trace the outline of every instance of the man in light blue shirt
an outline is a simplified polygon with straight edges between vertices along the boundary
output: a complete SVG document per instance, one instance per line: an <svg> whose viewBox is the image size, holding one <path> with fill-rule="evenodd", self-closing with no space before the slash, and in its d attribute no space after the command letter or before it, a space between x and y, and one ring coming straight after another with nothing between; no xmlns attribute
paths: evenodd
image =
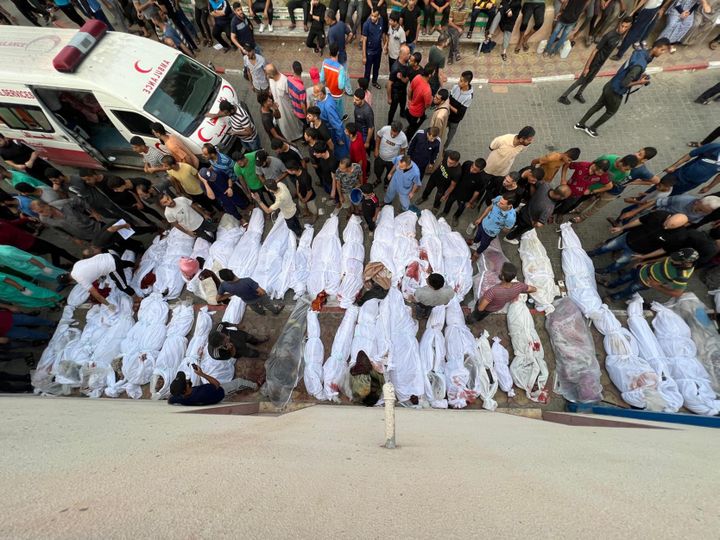
<svg viewBox="0 0 720 540"><path fill-rule="evenodd" d="M387 177L391 179L386 192L384 200L384 204L391 204L397 195L399 198L402 210L405 211L409 209L410 205L410 201L421 186L422 182L419 167L406 155L398 156L393 159L393 166Z"/></svg>
<svg viewBox="0 0 720 540"><path fill-rule="evenodd" d="M681 213L687 216L690 223L696 223L712 212L720 207L720 197L716 196L712 196L700 197L692 195L675 195L656 200L655 207L672 213Z"/></svg>
<svg viewBox="0 0 720 540"><path fill-rule="evenodd" d="M509 230L514 227L516 220L516 212L513 206L514 200L511 193L505 193L494 198L491 203L476 220L477 230L474 240L474 245L477 245L476 253L473 256L474 259L484 252L493 240L504 230Z"/></svg>

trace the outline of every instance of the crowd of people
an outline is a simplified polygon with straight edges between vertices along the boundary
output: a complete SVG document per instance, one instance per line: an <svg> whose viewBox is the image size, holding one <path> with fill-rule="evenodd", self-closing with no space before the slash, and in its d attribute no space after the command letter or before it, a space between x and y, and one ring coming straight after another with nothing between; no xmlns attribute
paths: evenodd
<svg viewBox="0 0 720 540"><path fill-rule="evenodd" d="M441 49L451 64L460 60L460 40L470 40L481 16L484 20L478 53L493 51L498 32L502 60L506 61L512 35L517 25L520 36L514 48L514 54L530 51L529 40L545 23L545 2L537 0L377 0L368 3L357 0L331 0L327 5L320 0L288 0L287 8L290 21L289 30L297 29L296 11L301 10L307 46L321 54L327 45L348 38L349 43L357 38L362 54L365 76L376 82L382 56L387 56L389 72L398 57L400 44L406 43L413 53L419 36L439 32L443 37ZM245 56L251 48L259 54L253 31L273 33L276 17L272 0L249 0L245 2L226 0L193 0L184 3L177 0L11 0L26 21L36 26L47 24L60 12L72 23L80 26L88 19L99 19L110 28L156 38L192 56L201 47L216 44L225 51L238 50ZM606 38L618 20L625 23L610 51L613 60L620 60L631 47L641 46L653 31L668 42L669 52L674 53L678 44L699 39L692 34L703 34L712 27L713 7L708 0L643 0L627 6L622 0L612 0L600 3L588 0L555 0L553 6L555 14L550 35L539 52L552 56L573 45L587 28L584 40L587 47L595 43L602 49L611 46ZM0 6L0 24L18 24L18 20ZM716 48L720 40L719 34L709 41L710 48ZM347 65L343 51L340 62Z"/></svg>
<svg viewBox="0 0 720 540"><path fill-rule="evenodd" d="M259 124L243 104L223 101L210 117L225 119L236 142L223 149L206 143L198 154L158 122L151 129L158 142L151 146L137 136L128 142L144 162L144 174L127 177L89 169L61 172L24 143L0 136L0 176L12 190L2 194L0 238L3 273L0 289L3 340L47 340L49 323L34 312L63 303L62 289L72 283L85 283L96 303L110 304L93 284L107 275L122 292L135 296L122 271L129 265L119 257L126 249L141 255L152 235L174 228L191 237L214 241L220 217L225 213L244 223L252 207L282 219L299 240L305 222L313 223L324 215L361 216L371 237L383 204L418 213L425 204L455 227L466 210L474 213L467 240L477 259L497 237L515 246L525 232L570 221L580 224L620 197L629 185L646 185L647 191L623 199L629 205L610 221L611 238L589 254L594 257L616 252L615 262L600 270L599 283L607 288L609 300L621 300L644 288L675 297L683 292L694 269L715 264L720 236L720 192L710 193L720 179L720 145L717 130L662 172L651 172L657 149L648 146L628 155L609 153L584 160L579 147L536 157L521 167L518 158L532 146L537 131L531 126L493 138L488 150L465 157L451 145L473 102L472 71L463 71L457 83L446 88L445 63L460 61L458 43L467 16L478 17L461 2L445 2L438 22L417 12L412 28L404 28L415 2L389 13L373 5L359 25L365 75L354 88L347 71L347 47L357 35L338 5L325 6L313 0L307 9L308 44L330 55L310 71L313 85L306 88L301 63L293 62L291 76L265 60L254 39L253 26L240 3L212 2L206 10L195 8L200 17L214 16L214 28L206 35L242 52L248 84L256 96L260 111ZM651 59L669 50L671 41L661 37L650 49L638 48L624 68L607 83L600 100L575 127L596 137L596 128L616 112L624 96L647 82L644 72ZM219 303L238 296L258 313L280 313L284 305L271 302L257 282L224 269L215 276ZM174 29L182 44L166 42L192 55L197 37L173 2L134 2L141 20ZM516 281L517 269L508 263L496 285L474 304L467 322L473 325L534 287ZM584 102L581 94L635 23L622 18L615 29L600 37L580 79L559 98L563 104L577 87L576 100ZM414 298L417 317L426 317L432 307L447 303L452 296L442 275L433 273ZM410 38L440 28L438 40L424 59ZM250 18L272 21L272 2L250 4ZM390 104L387 118L375 119L372 85ZM383 55L387 56L390 76L384 90L377 81ZM38 236L44 228L53 229L64 241L52 243ZM606 112L591 128L583 123L604 105ZM532 16L541 19L537 10L522 7L523 25ZM67 243L81 247L82 259L59 246ZM489 20L498 20L494 8L482 7ZM59 7L72 20L72 3ZM230 23L217 26L226 7ZM270 144L261 144L260 125ZM190 391L179 381L181 395ZM99 19L103 10L90 10ZM483 40L492 38L492 25ZM699 186L700 195L687 194Z"/></svg>

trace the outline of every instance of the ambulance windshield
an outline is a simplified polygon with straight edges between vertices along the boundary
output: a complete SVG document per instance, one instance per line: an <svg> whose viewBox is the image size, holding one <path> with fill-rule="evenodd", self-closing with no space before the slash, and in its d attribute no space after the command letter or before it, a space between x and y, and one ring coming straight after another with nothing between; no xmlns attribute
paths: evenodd
<svg viewBox="0 0 720 540"><path fill-rule="evenodd" d="M184 55L179 55L162 81L146 103L144 109L159 120L185 136L192 134L202 120L212 103L218 91L221 79L217 76Z"/></svg>

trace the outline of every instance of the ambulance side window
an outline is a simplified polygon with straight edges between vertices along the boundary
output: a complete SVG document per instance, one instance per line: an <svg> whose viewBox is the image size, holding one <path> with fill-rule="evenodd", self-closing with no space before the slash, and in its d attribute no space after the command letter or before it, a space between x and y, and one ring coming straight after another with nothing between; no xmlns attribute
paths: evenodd
<svg viewBox="0 0 720 540"><path fill-rule="evenodd" d="M128 111L110 110L116 117L131 133L142 136L153 137L151 130L152 122L146 117L140 114Z"/></svg>
<svg viewBox="0 0 720 540"><path fill-rule="evenodd" d="M40 107L27 105L0 103L0 122L5 124L11 129L24 130L42 132L53 132L54 130Z"/></svg>

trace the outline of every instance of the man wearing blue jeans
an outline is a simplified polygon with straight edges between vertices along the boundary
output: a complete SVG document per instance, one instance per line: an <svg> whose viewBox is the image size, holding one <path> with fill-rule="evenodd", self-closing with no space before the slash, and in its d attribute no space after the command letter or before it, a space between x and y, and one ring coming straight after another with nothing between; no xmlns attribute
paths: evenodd
<svg viewBox="0 0 720 540"><path fill-rule="evenodd" d="M384 204L391 204L396 196L399 198L402 210L405 211L409 209L411 200L417 191L421 187L422 183L419 167L406 155L398 156L393 159L393 166L388 175L390 182L387 189L384 200Z"/></svg>
<svg viewBox="0 0 720 540"><path fill-rule="evenodd" d="M682 295L692 274L699 255L697 251L691 248L684 248L657 262L640 265L611 283L606 284L607 289L614 289L624 285L628 285L625 289L610 295L610 299L614 301L626 300L638 292L649 289L654 289L667 295L676 298Z"/></svg>
<svg viewBox="0 0 720 540"><path fill-rule="evenodd" d="M586 8L590 0L564 0L560 7L559 13L556 15L554 28L549 38L543 56L551 56L557 53L561 49L570 33L575 26L580 16Z"/></svg>
<svg viewBox="0 0 720 540"><path fill-rule="evenodd" d="M51 329L55 327L57 323L43 318L22 313L20 308L12 305L4 304L0 304L0 343L6 343L10 340L21 340L26 341L45 340L49 340L51 336ZM46 327L42 330L34 329L38 327Z"/></svg>
<svg viewBox="0 0 720 540"><path fill-rule="evenodd" d="M602 269L597 270L597 273L603 275L617 272L631 262L636 254L643 255L664 247L688 222L687 216L679 213L673 214L663 211L656 211L631 221L627 225L610 228L611 233L622 233L608 241L600 247L587 253L591 257L613 252L620 252L620 256L610 265Z"/></svg>
<svg viewBox="0 0 720 540"><path fill-rule="evenodd" d="M513 206L515 201L512 193L507 192L494 198L491 203L475 221L477 227L477 231L474 240L474 245L477 245L476 251L473 256L473 260L483 253L494 239L504 230L508 231L514 227L516 220L516 212Z"/></svg>

